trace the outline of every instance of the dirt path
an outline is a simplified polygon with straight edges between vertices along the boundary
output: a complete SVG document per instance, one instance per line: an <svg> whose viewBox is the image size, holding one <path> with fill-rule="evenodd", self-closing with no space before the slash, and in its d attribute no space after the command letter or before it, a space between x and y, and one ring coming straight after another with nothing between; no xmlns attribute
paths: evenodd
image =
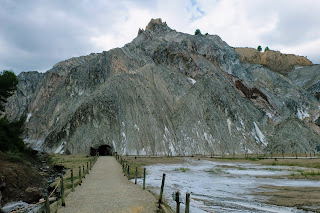
<svg viewBox="0 0 320 213"><path fill-rule="evenodd" d="M93 168L83 181L81 186L76 187L75 192L69 194L66 200L66 207L61 207L58 212L65 213L100 212L129 213L153 213L157 210L155 197L149 192L134 184L123 175L121 167L113 157L99 157Z"/></svg>

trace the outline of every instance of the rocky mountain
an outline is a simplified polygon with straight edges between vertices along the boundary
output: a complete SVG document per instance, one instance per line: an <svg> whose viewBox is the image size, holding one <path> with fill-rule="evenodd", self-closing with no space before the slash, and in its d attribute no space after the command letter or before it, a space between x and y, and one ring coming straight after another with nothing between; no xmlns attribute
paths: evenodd
<svg viewBox="0 0 320 213"><path fill-rule="evenodd" d="M31 72L20 73L17 93L11 97L6 109L8 118L16 119L23 115L27 115L25 142L34 148L50 152L69 153L89 153L91 147L97 148L101 145L107 144L120 154L145 155L179 155L202 154L222 154L268 152L300 153L313 152L319 143L320 127L316 124L320 113L318 95L318 74L320 67L313 65L306 67L304 62L294 64L302 66L286 75L282 75L272 66L264 66L257 62L249 63L243 60L236 49L231 47L217 35L190 35L172 30L160 19L152 19L145 30L139 29L138 35L134 40L123 47L96 54L74 58L61 62L45 73ZM295 69L289 64L290 69Z"/></svg>

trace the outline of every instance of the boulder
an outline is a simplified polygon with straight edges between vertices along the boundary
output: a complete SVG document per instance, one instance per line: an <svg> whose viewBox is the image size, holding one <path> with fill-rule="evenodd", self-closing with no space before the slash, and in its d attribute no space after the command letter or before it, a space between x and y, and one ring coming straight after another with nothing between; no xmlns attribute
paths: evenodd
<svg viewBox="0 0 320 213"><path fill-rule="evenodd" d="M43 190L44 189L40 188L29 186L25 191L23 195L22 200L27 203L33 203L39 201L39 200L42 196Z"/></svg>

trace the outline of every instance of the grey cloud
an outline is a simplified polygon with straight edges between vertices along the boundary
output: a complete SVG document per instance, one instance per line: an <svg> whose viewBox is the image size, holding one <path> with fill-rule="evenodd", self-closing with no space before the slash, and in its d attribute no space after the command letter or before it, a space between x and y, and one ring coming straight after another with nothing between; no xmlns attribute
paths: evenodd
<svg viewBox="0 0 320 213"><path fill-rule="evenodd" d="M280 5L277 12L278 18L278 22L276 28L270 32L261 36L261 40L265 40L270 42L272 44L279 45L277 44L286 45L298 45L311 40L318 39L320 36L320 13L319 15L320 8L320 4L313 4L313 7L304 6L303 1L298 4L292 3L291 7L289 1L289 5Z"/></svg>
<svg viewBox="0 0 320 213"><path fill-rule="evenodd" d="M94 4L84 3L87 1L17 1L15 2L7 1L0 7L0 20L1 24L0 31L0 43L5 43L0 52L0 69L12 69L17 73L22 71L35 70L45 71L53 66L57 62L76 56L85 55L95 51L94 47L90 41L90 36L104 34L112 29L112 24L120 17L126 14L124 9L120 10L122 3L112 4L111 1L101 1Z"/></svg>

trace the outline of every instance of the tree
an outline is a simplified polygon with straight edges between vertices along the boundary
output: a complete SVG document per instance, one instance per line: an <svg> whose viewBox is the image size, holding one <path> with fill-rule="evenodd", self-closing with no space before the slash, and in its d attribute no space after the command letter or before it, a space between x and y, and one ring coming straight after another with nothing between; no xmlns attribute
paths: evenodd
<svg viewBox="0 0 320 213"><path fill-rule="evenodd" d="M7 98L11 96L17 88L18 80L16 76L12 71L4 70L4 71L0 73L0 113L4 111L4 107L3 104L6 103L7 103Z"/></svg>
<svg viewBox="0 0 320 213"><path fill-rule="evenodd" d="M24 124L27 117L23 116L17 121L10 121L5 117L0 118L0 150L3 152L8 152L21 153L26 154L26 148L24 143L21 137L24 131ZM7 103L7 98L14 94L14 93L17 88L18 80L16 76L12 71L5 70L2 72L0 72L0 115L4 110L4 103Z"/></svg>
<svg viewBox="0 0 320 213"><path fill-rule="evenodd" d="M24 125L26 118L27 117L23 116L18 121L14 121L10 122L6 117L2 118L0 118L0 150L4 152L10 151L11 152L24 152L26 149L25 145L21 137L24 131Z"/></svg>
<svg viewBox="0 0 320 213"><path fill-rule="evenodd" d="M270 50L268 46L264 49L265 52Z"/></svg>
<svg viewBox="0 0 320 213"><path fill-rule="evenodd" d="M260 53L262 51L262 47L259 45L257 48L257 49Z"/></svg>
<svg viewBox="0 0 320 213"><path fill-rule="evenodd" d="M200 29L196 29L195 34L196 35L201 35L201 33Z"/></svg>

